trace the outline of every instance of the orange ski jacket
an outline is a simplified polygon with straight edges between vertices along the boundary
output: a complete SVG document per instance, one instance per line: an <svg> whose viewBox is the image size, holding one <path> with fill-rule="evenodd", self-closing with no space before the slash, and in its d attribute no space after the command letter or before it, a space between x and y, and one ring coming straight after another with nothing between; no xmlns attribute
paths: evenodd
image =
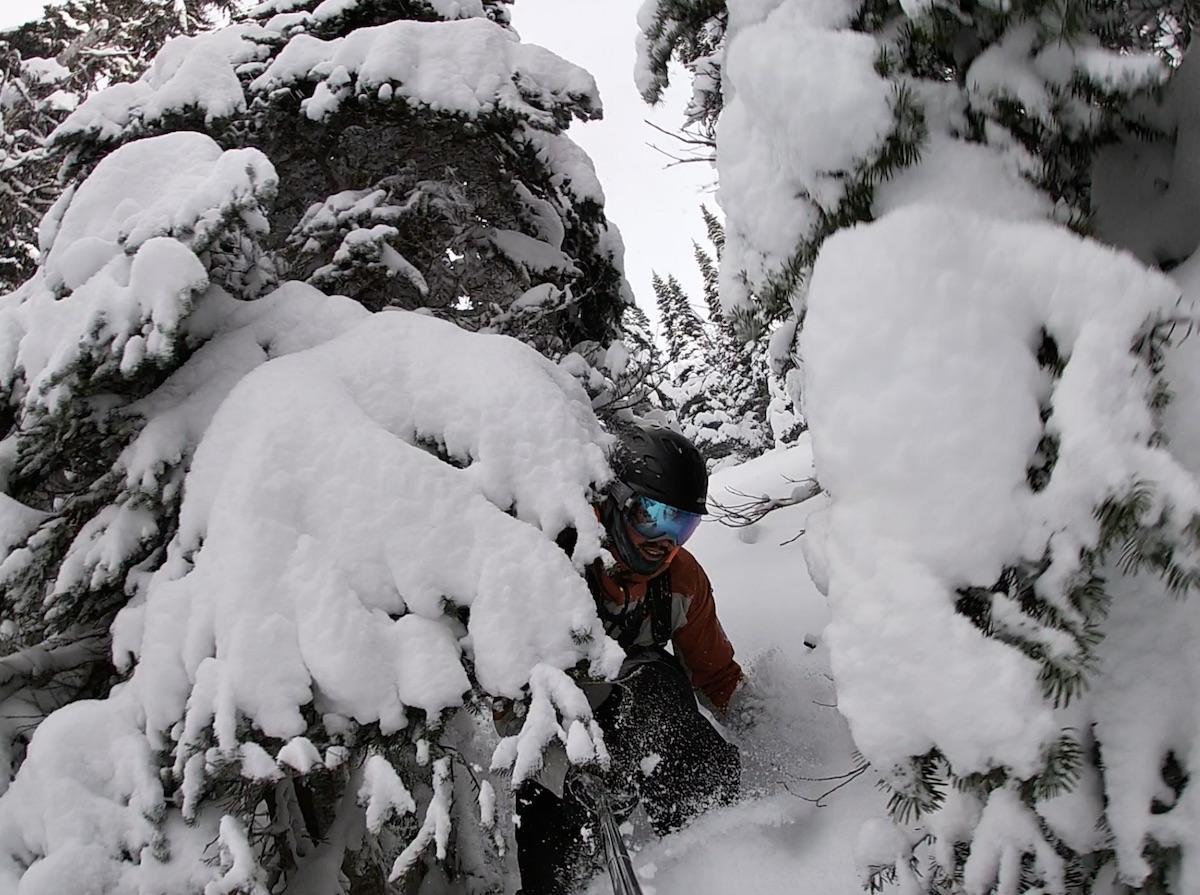
<svg viewBox="0 0 1200 895"><path fill-rule="evenodd" d="M686 670L694 688L700 690L717 709L724 712L743 674L734 657L734 650L718 619L711 583L698 561L685 549L679 548L669 563L670 603L670 629L674 653ZM588 579L597 598L603 600L606 612L616 615L647 598L651 576L638 575L622 570L605 570L598 561L589 571ZM651 619L648 612L632 646L655 646Z"/></svg>

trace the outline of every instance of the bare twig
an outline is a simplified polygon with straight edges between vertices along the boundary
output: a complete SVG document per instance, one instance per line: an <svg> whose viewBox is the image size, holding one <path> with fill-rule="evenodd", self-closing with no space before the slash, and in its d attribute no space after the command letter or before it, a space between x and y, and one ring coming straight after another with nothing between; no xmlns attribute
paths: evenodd
<svg viewBox="0 0 1200 895"><path fill-rule="evenodd" d="M683 145L686 155L680 155L666 150L654 143L646 143L651 148L672 160L668 167L680 164L703 162L711 164L715 159L716 141L707 136L691 134L686 131L676 132L665 129L648 120L644 120L647 125Z"/></svg>
<svg viewBox="0 0 1200 895"><path fill-rule="evenodd" d="M821 493L820 484L812 478L797 482L797 486L788 497L772 498L765 496L756 496L730 489L730 493L745 500L740 503L723 504L715 500L710 501L716 509L713 514L721 524L736 528L749 526L759 521L770 512L779 508L798 505Z"/></svg>
<svg viewBox="0 0 1200 895"><path fill-rule="evenodd" d="M687 146L705 147L710 150L715 150L716 146L715 141L707 136L692 134L685 131L670 131L645 119L645 123L655 130Z"/></svg>
<svg viewBox="0 0 1200 895"><path fill-rule="evenodd" d="M824 781L841 780L835 786L815 798L808 797L796 792L785 782L784 786L790 794L804 801L812 803L819 807L826 807L825 800L835 792L848 785L863 774L869 769L870 764L864 764L845 774L827 778L796 778L800 779L810 779L816 781Z"/></svg>
<svg viewBox="0 0 1200 895"><path fill-rule="evenodd" d="M806 782L828 782L850 780L860 775L870 767L869 763L864 762L855 765L852 769L846 772L839 774L820 777L807 777L793 774L789 774L793 779Z"/></svg>

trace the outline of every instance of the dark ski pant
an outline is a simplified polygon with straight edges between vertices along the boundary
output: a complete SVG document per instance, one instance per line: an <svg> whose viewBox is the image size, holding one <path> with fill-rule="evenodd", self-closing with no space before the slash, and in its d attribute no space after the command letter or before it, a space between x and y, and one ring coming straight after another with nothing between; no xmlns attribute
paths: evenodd
<svg viewBox="0 0 1200 895"><path fill-rule="evenodd" d="M693 690L683 670L673 657L665 653L662 659L637 665L596 711L612 761L609 790L618 793L634 785L658 835L675 830L705 809L734 801L739 788L740 760L737 748L726 742L700 713ZM516 810L519 819L515 832L523 895L567 895L588 876L583 832L585 827L596 829L589 812L571 793L569 783L562 799L534 781L527 781L517 789Z"/></svg>

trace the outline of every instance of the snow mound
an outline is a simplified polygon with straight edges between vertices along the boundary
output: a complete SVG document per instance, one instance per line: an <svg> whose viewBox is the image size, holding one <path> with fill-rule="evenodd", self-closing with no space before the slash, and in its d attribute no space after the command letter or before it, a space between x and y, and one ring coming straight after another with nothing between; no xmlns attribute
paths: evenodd
<svg viewBox="0 0 1200 895"><path fill-rule="evenodd" d="M460 703L470 684L462 661L469 656L481 687L494 694L517 696L538 662L567 667L587 658L604 674L616 649L604 636L583 580L552 537L569 524L581 533L577 562L597 555L601 532L587 499L588 489L608 477L603 434L575 382L515 339L467 334L450 324L408 312L376 316L326 345L264 365L239 384L214 418L188 476L179 533L166 566L152 579L144 605L125 610L115 626L117 654L138 657L135 675L150 730L165 730L186 715L180 752L211 729L222 752L237 749L239 720L246 719L268 736L288 739L306 730L300 707L316 699L322 711L394 731L406 726L409 706L433 715ZM470 609L470 622L464 628L456 609Z"/></svg>
<svg viewBox="0 0 1200 895"><path fill-rule="evenodd" d="M1100 527L1093 510L1108 498L1125 498L1137 482L1155 482L1159 510L1169 506L1181 526L1200 508L1197 483L1154 439L1156 424L1150 405L1157 381L1149 364L1132 346L1162 320L1195 315L1172 282L1123 255L1048 225L1004 223L942 210L910 209L830 238L815 267L802 352L806 362L806 406L819 478L833 498L831 507L811 520L806 546L815 568L826 570L833 619L828 634L841 707L865 756L883 768L937 745L960 772L1006 764L1027 775L1040 767L1043 744L1058 734L1059 722L1040 692L1037 663L980 631L954 609L959 587L990 588L1009 565L1050 561L1038 592L1066 615L1074 611L1061 596L1080 567L1080 552L1095 547ZM1035 492L1027 481L1047 435L1057 442L1057 457L1045 486ZM1064 365L1057 379L1038 361L1049 337ZM1023 625L1019 610L996 602L997 624ZM1048 639L1047 651L1066 648Z"/></svg>
<svg viewBox="0 0 1200 895"><path fill-rule="evenodd" d="M851 770L846 765L850 742L848 730L837 710L837 698L828 667L828 651L823 648L813 653L800 642L774 647L743 662L743 667L754 697L754 724L737 739L742 752L742 786L745 793L759 797L775 795L785 788L806 794L819 784L812 780Z"/></svg>

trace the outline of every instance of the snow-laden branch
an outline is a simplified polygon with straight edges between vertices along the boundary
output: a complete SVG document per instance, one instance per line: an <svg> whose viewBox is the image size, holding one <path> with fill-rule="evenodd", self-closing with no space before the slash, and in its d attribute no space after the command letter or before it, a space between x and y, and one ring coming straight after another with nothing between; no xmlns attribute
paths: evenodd
<svg viewBox="0 0 1200 895"><path fill-rule="evenodd" d="M435 844L438 860L445 860L451 827L451 810L453 797L451 758L443 757L434 761L433 784L433 796L426 810L424 821L416 836L395 861L388 878L391 883L402 878L414 864L420 855L431 843Z"/></svg>

